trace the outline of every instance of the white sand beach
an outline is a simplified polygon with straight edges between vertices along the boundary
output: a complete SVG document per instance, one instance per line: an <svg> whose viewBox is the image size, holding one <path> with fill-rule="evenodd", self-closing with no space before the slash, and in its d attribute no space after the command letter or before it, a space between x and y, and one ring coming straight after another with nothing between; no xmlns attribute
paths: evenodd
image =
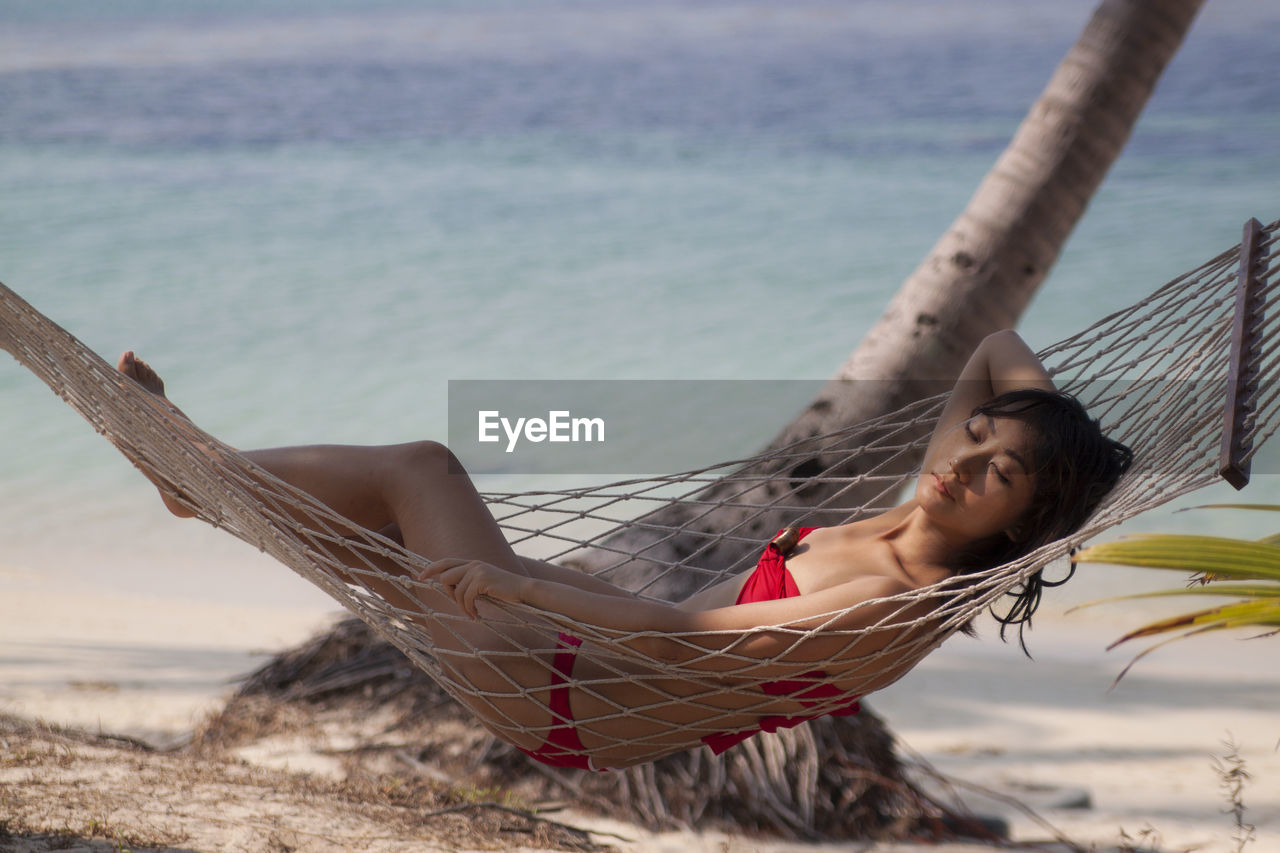
<svg viewBox="0 0 1280 853"><path fill-rule="evenodd" d="M1203 638L1162 650L1141 662L1113 689L1107 689L1133 653L1102 650L1125 627L1115 607L1063 615L1050 603L1030 639L1034 662L984 629L982 639L955 637L907 677L868 701L909 748L955 779L1019 799L1083 848L1112 849L1127 841L1162 850L1234 851L1234 825L1214 762L1223 760L1232 739L1252 778L1244 789L1245 821L1256 827L1256 840L1246 850L1280 850L1280 680L1274 639ZM198 721L231 692L234 679L266 660L266 654L302 640L337 616L325 601L298 580L296 608L274 602L256 607L155 595L106 595L90 581L57 581L9 567L0 576L0 712L130 736L162 744L180 743ZM633 851L813 850L827 848L694 833L651 834L637 828L578 816L569 821L622 835L597 839ZM964 796L979 812L1006 817L1019 841L1049 838L1048 830L1007 803L969 792ZM262 761L294 770L324 769L297 754L273 757L266 749ZM331 849L312 840L299 849ZM952 844L943 850L984 849Z"/></svg>

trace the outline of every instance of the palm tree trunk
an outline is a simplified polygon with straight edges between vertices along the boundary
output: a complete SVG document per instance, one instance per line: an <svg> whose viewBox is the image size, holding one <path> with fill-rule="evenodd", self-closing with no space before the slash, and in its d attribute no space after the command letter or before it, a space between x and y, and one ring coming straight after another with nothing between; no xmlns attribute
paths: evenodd
<svg viewBox="0 0 1280 853"><path fill-rule="evenodd" d="M1185 37L1204 0L1103 0L970 202L890 302L884 314L814 402L796 417L770 444L765 452L811 436L826 435L898 409L920 397L947 389L977 344L990 332L1014 326L1049 271L1092 196L1123 149L1160 76ZM855 451L869 436L823 447L802 463L764 460L745 473L767 476L782 484L804 485L801 500L808 506L822 507L834 498L836 486L815 479L816 475L856 476L885 458ZM699 531L742 530L766 537L795 518L727 505L707 514L704 507L669 506L647 517L658 526L688 526ZM607 552L590 552L573 562L589 571L615 565L618 553L644 553L657 561L675 560L688 543L651 529L633 526L610 540ZM611 579L637 588L649 582L655 570L639 561L610 570ZM842 506L887 505L894 496L876 494L881 485L844 493L837 498ZM728 546L700 556L710 569L732 564L743 556ZM816 510L805 523L820 524L847 521L848 510ZM760 506L775 498L777 487L765 485L739 500ZM678 582L664 580L648 591L668 597L684 592ZM704 497L715 500L739 492L740 486L712 486ZM891 463L903 474L919 462L916 457L899 457Z"/></svg>
<svg viewBox="0 0 1280 853"><path fill-rule="evenodd" d="M951 379L986 333L1014 325L1044 279L1088 203L1124 147L1163 70L1177 50L1204 0L1104 0L967 206L893 298L884 315L838 372L842 378L936 376Z"/></svg>

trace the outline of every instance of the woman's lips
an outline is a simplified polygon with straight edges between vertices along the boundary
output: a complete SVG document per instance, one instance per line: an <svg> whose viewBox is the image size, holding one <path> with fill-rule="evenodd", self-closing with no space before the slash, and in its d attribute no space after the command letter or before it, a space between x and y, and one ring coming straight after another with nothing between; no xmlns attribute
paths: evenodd
<svg viewBox="0 0 1280 853"><path fill-rule="evenodd" d="M940 475L934 473L935 483L937 490L949 500L955 500Z"/></svg>

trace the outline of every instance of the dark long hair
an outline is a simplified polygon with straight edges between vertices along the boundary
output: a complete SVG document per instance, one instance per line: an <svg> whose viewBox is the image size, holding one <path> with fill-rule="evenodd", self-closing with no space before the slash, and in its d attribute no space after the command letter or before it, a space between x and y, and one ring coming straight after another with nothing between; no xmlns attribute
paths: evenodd
<svg viewBox="0 0 1280 853"><path fill-rule="evenodd" d="M1030 453L1035 479L1035 491L1026 512L1014 526L1015 539L1002 532L977 543L959 559L962 574L1009 562L1046 544L1066 536L1080 528L1132 464L1133 453L1127 446L1104 435L1098 422L1091 418L1077 399L1066 393L1030 388L1005 393L975 408L971 415L1016 419L1028 425L1034 438ZM1020 646L1026 651L1023 633L1040 603L1044 587L1060 586L1074 574L1074 564L1065 578L1055 581L1045 580L1041 567L1008 594L1012 601L1002 614L993 607L991 612L1001 624L1000 636L1004 639L1007 628L1017 625Z"/></svg>

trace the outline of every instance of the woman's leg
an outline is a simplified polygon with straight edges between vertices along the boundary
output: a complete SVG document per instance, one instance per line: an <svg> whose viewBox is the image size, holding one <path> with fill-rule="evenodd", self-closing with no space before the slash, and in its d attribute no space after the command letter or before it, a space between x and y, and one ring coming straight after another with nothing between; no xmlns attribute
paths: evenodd
<svg viewBox="0 0 1280 853"><path fill-rule="evenodd" d="M361 527L376 531L395 525L406 549L430 559L457 557L484 560L511 571L525 573L524 566L511 549L493 517L460 464L444 446L432 441L373 447L328 445L280 448L244 452L245 456L278 478L308 494Z"/></svg>
<svg viewBox="0 0 1280 853"><path fill-rule="evenodd" d="M244 455L270 473L307 494L366 530L394 529L407 549L428 558L461 557L484 560L513 571L525 571L467 476L446 448L432 441L381 447L317 446L248 451ZM328 566L348 581L377 593L407 620L416 623L429 634L444 675L459 685L458 697L494 730L518 745L536 749L541 740L525 727L546 725L549 718L545 703L556 646L554 632L520 623L501 611L490 609L480 621L469 619L449 596L433 585L418 586L408 595L402 585L377 573L406 576L407 566L359 546L353 536L351 544L315 542L329 553ZM146 363L127 353L120 358L119 369L158 396L164 397L164 383ZM167 506L178 515L189 518L193 513L170 496L158 482ZM298 511L294 516L306 524L306 512ZM373 567L377 572L360 571L361 566Z"/></svg>
<svg viewBox="0 0 1280 853"><path fill-rule="evenodd" d="M483 560L515 572L526 573L462 466L442 444L426 441L406 444L373 447L324 445L245 451L243 455L279 479L304 492L360 527L376 531L393 527L407 549L429 559L460 557ZM145 363L126 351L117 367L157 396L165 397L163 380ZM161 490L166 504L178 516L189 517L192 513Z"/></svg>

